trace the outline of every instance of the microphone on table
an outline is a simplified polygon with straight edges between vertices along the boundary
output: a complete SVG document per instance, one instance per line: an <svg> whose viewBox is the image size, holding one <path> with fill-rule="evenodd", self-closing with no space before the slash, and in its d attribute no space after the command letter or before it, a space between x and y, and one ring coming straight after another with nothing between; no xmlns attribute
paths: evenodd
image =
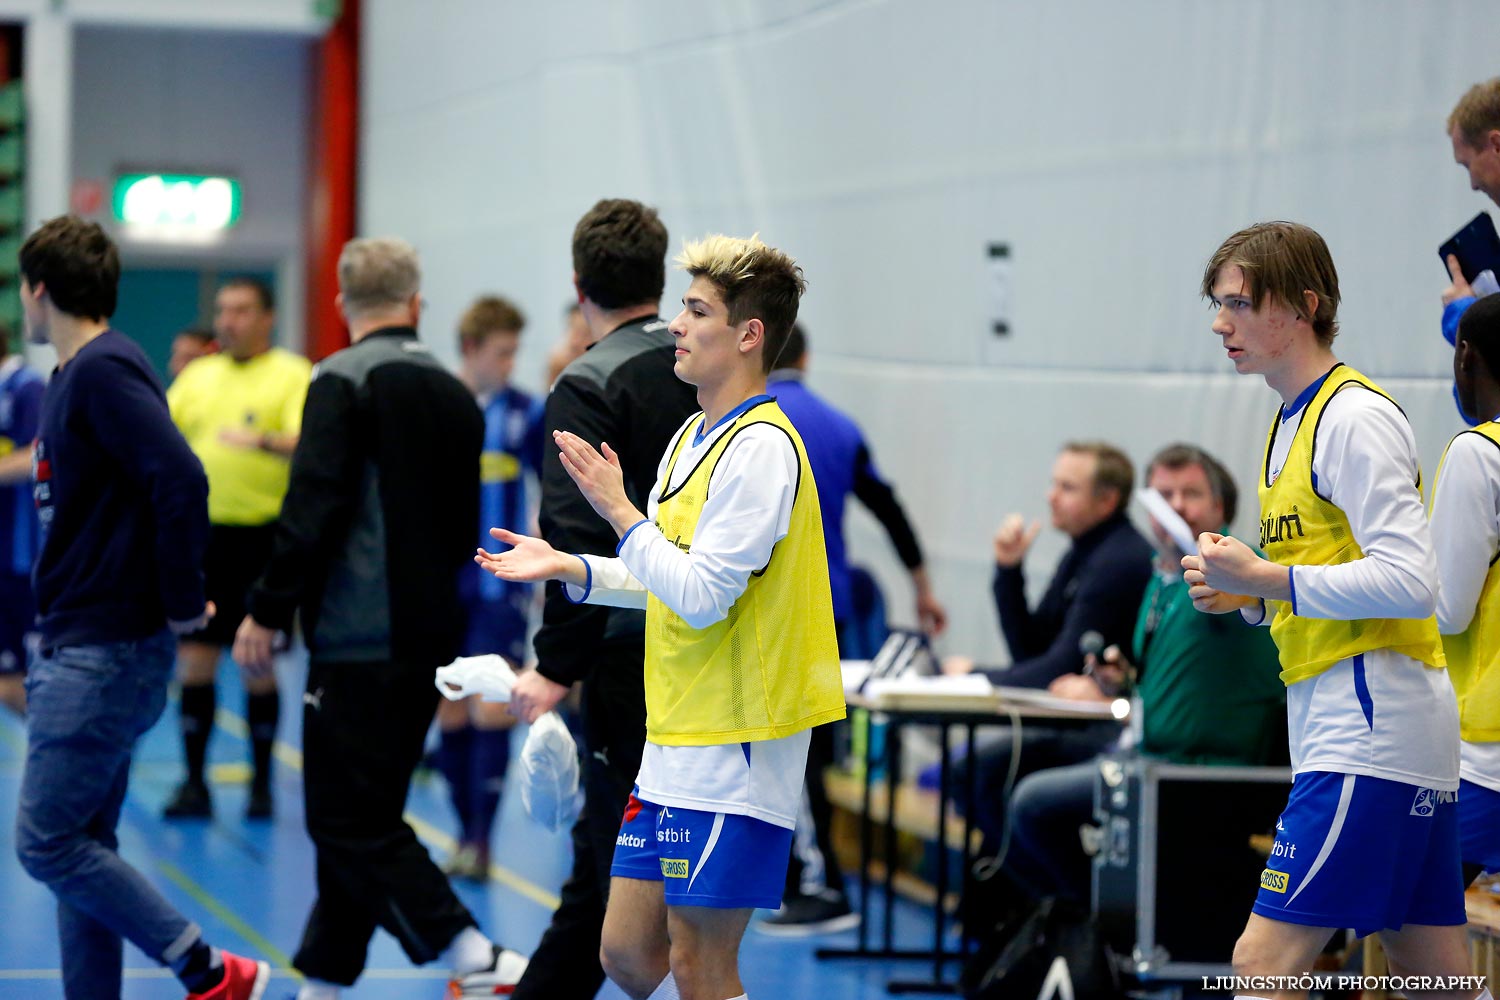
<svg viewBox="0 0 1500 1000"><path fill-rule="evenodd" d="M1102 660L1102 654L1106 644L1103 635L1095 630L1088 630L1081 634L1078 643L1078 651L1086 657L1092 655Z"/></svg>

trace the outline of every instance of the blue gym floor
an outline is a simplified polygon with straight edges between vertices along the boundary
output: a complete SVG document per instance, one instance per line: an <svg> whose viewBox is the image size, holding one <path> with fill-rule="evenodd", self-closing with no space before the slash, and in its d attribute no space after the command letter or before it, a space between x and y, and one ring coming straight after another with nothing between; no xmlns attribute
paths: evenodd
<svg viewBox="0 0 1500 1000"><path fill-rule="evenodd" d="M212 822L162 821L159 811L182 775L175 700L137 748L130 789L119 830L120 852L221 947L270 960L274 972L266 1000L281 1000L294 994L298 980L289 965L314 893L314 857L303 827L300 779L300 697L305 673L294 659L282 665L283 717L276 769L276 819L250 822L243 818L247 773L243 700L236 670L226 661L220 672L218 726L210 752L216 816ZM25 735L21 721L0 708L0 998L22 1000L62 995L52 896L21 870L14 856L13 819L24 757ZM529 954L544 931L571 860L567 834L549 834L528 820L517 795L506 795L495 834L492 879L487 885L456 883L458 892L491 938ZM931 972L929 963L850 960L818 961L812 952L820 945L853 945L855 933L791 940L770 938L750 930L740 955L743 978L750 998L816 997L820 1000L881 996L889 976L916 977ZM352 1000L442 998L448 976L438 966L412 967L392 937L377 931L364 977L344 995ZM452 821L442 778L419 774L408 803L408 819L440 863L452 848ZM136 1000L182 997L183 991L169 974L127 944L124 997ZM927 908L897 902L897 944L930 947L933 920ZM622 999L625 995L607 982L598 997Z"/></svg>

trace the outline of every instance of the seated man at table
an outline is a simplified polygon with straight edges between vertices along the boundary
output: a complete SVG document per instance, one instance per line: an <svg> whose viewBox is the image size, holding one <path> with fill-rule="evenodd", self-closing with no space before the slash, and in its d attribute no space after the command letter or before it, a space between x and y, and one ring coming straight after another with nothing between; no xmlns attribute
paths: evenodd
<svg viewBox="0 0 1500 1000"><path fill-rule="evenodd" d="M951 658L943 664L946 673L981 669L996 685L1044 688L1065 697L1074 695L1085 659L1079 644L1087 632L1096 633L1102 645L1127 643L1151 572L1152 548L1125 516L1135 475L1129 459L1117 448L1100 442L1070 442L1057 454L1047 497L1053 525L1073 540L1036 608L1027 607L1022 561L1041 528L1035 521L1028 528L1018 513L1005 518L993 539L996 568L993 591L1002 629L1014 661L1008 668L978 668L965 659ZM1010 772L1017 741L1009 730L976 754L977 785L973 819L985 835L984 855L994 855L1003 833L1007 783L1033 771L1088 760L1118 737L1120 727L1110 720L1082 727L1032 726L1023 733L1015 776ZM966 779L967 763L960 767L959 788Z"/></svg>
<svg viewBox="0 0 1500 1000"><path fill-rule="evenodd" d="M1089 673L1079 677L1074 696L1101 699L1117 696L1133 685L1139 696L1139 753L1181 764L1258 765L1285 759L1285 735L1280 723L1285 711L1285 689L1280 681L1277 650L1266 629L1244 628L1240 622L1195 613L1179 568L1182 553L1154 518L1151 523L1160 554L1135 626L1128 660L1117 645L1105 649L1099 659L1089 656ZM1086 904L1089 894L1089 860L1082 848L1078 828L1092 821L1097 760L1035 772L1019 782L1010 805L1011 836L1003 862L1003 871L1033 898L1052 896ZM1158 453L1148 466L1147 481L1188 525L1195 537L1203 532L1225 533L1237 507L1237 488L1227 471L1216 459L1194 446L1174 443Z"/></svg>

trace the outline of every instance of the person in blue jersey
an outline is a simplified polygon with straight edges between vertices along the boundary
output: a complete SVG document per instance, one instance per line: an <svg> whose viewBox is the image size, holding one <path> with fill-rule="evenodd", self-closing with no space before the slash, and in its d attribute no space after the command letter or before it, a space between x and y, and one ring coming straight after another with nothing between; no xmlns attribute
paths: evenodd
<svg viewBox="0 0 1500 1000"><path fill-rule="evenodd" d="M10 353L10 331L0 326L0 702L19 714L25 714L24 680L30 644L35 635L35 603L31 588L31 572L38 545L38 529L30 483L33 443L36 436L45 381L19 354Z"/></svg>
<svg viewBox="0 0 1500 1000"><path fill-rule="evenodd" d="M701 410L680 426L663 458L644 515L626 493L620 459L607 441L595 446L564 430L554 436L568 474L620 539L616 558L561 553L544 541L496 529L492 535L511 549L475 556L480 565L508 579L563 581L569 600L646 608L647 745L617 839L600 955L610 977L634 1000L744 999L737 952L754 908L780 904L811 728L845 715L816 485L799 434L764 388L767 372L794 320L805 281L793 259L757 240L714 236L688 245L677 261L693 278L673 323L677 377L696 387Z"/></svg>
<svg viewBox="0 0 1500 1000"><path fill-rule="evenodd" d="M1470 972L1458 841L1459 715L1434 614L1439 587L1432 540L1423 506L1415 437L1401 409L1377 384L1333 356L1340 283L1323 237L1296 222L1265 222L1234 233L1213 253L1205 268L1200 291L1215 305L1212 327L1237 373L1261 375L1282 401L1270 424L1259 481L1261 554L1228 534L1204 532L1182 562L1191 600L1199 612L1240 614L1249 625L1269 625L1286 686L1293 783L1250 917L1234 949L1235 973L1244 976L1296 976L1307 972L1337 928L1380 934L1393 974L1461 977ZM1476 991L1445 987L1422 995L1471 999Z"/></svg>
<svg viewBox="0 0 1500 1000"><path fill-rule="evenodd" d="M204 595L203 558L209 533L207 479L198 460L171 420L164 392L142 349L107 322L115 309L120 268L117 249L98 224L69 216L52 219L29 236L19 252L20 295L28 340L55 348L58 363L45 393L34 453L34 495L43 536L33 576L39 616L39 648L28 675L27 751L16 816L16 852L23 868L55 894L64 994L71 1000L120 997L124 939L173 971L193 1000L257 1000L269 979L269 965L211 948L201 931L120 855L116 829L126 797L133 746L163 713L179 635L201 628L215 613Z"/></svg>
<svg viewBox="0 0 1500 1000"><path fill-rule="evenodd" d="M930 636L942 633L947 614L933 592L918 539L892 487L876 471L871 452L857 423L809 389L804 383L809 343L800 322L794 326L767 380L767 389L802 436L817 485L830 578L835 626L839 634L841 655L850 657L845 636L854 615L853 585L843 529L844 506L851 495L862 503L883 526L912 581L917 626ZM832 810L821 777L834 760L834 727L825 725L812 733L805 779L803 811L799 817L782 910L756 923L757 930L774 935L793 936L834 932L856 926L859 918L850 907L832 846Z"/></svg>
<svg viewBox="0 0 1500 1000"><path fill-rule="evenodd" d="M472 303L459 320L460 379L473 392L484 415L485 430L480 472L480 517L474 533L479 545L488 541L487 528L495 525L524 533L533 519L528 482L539 479L543 441L543 402L509 384L525 320L516 305L499 296L483 296ZM510 737L515 718L503 703L486 703L474 696L458 701L440 700L437 713L441 737L437 758L461 826L457 849L443 868L450 876L474 880L488 878L490 837L510 757ZM460 577L459 593L469 619L460 655L500 654L518 671L524 661L532 585L507 581L467 568Z"/></svg>
<svg viewBox="0 0 1500 1000"><path fill-rule="evenodd" d="M1466 170L1472 190L1482 192L1493 202L1500 205L1500 76L1471 86L1455 106L1446 122L1455 162ZM1449 255L1446 260L1451 282L1440 297L1444 307L1440 327L1449 345L1455 344L1459 321L1466 310L1475 303L1480 295L1464 276L1456 256ZM1461 415L1470 426L1476 426L1481 420L1465 412L1455 383L1455 397ZM1491 274L1490 281L1500 276Z"/></svg>
<svg viewBox="0 0 1500 1000"><path fill-rule="evenodd" d="M1442 585L1435 612L1458 699L1461 742L1460 761L1459 830L1466 885L1482 871L1500 871L1500 686L1500 531L1500 342L1500 295L1480 300L1463 314L1457 333L1453 369L1460 405L1474 426L1456 435L1446 449L1434 483L1430 510L1431 528Z"/></svg>

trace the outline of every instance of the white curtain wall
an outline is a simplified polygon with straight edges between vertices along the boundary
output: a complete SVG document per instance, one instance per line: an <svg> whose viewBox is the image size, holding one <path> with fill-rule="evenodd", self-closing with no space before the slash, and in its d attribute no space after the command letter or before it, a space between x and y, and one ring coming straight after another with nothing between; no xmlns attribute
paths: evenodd
<svg viewBox="0 0 1500 1000"><path fill-rule="evenodd" d="M1487 204L1453 163L1443 122L1469 84L1500 73L1492 0L1180 0L1013 2L978 0L776 0L702 3L599 0L554 3L366 0L360 228L413 239L425 258L428 340L452 358L454 321L473 295L494 290L516 298L532 317L517 378L535 386L570 292L569 241L574 220L601 196L634 196L660 208L675 242L714 231L761 236L800 259L810 284L802 312L813 348L811 384L858 419L916 523L953 624L946 649L1004 659L988 596L990 532L1007 510L1042 517L1050 462L1060 442L1077 437L1114 440L1139 461L1170 440L1194 441L1226 459L1247 492L1276 398L1260 381L1232 375L1197 291L1204 261L1225 235L1253 221L1280 217L1310 224L1327 238L1342 276L1340 355L1386 384L1411 416L1429 473L1458 422L1449 395L1450 356L1439 335L1440 242ZM850 524L852 553L881 573L895 620L910 620L909 589L875 522L856 513ZM1008 336L994 335L990 243L1009 245ZM1035 546L1032 583L1043 583L1066 540L1050 531ZM673 276L668 303L686 286Z"/></svg>

